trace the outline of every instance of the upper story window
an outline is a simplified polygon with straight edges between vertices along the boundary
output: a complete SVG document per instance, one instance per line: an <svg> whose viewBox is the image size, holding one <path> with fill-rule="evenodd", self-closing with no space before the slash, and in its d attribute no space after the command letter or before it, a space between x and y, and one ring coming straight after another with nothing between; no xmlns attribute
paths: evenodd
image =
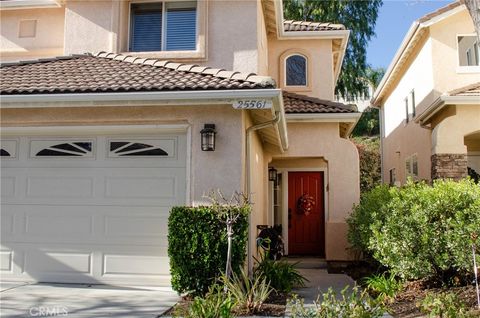
<svg viewBox="0 0 480 318"><path fill-rule="evenodd" d="M155 51L189 51L196 50L197 34L197 1L175 1L173 2L166 2L132 3L130 13L130 41L129 50L138 52Z"/></svg>
<svg viewBox="0 0 480 318"><path fill-rule="evenodd" d="M285 82L286 86L307 86L307 59L304 55L295 54L290 56L286 58L285 63Z"/></svg>
<svg viewBox="0 0 480 318"><path fill-rule="evenodd" d="M459 66L480 66L480 44L478 43L478 39L476 35L466 35L457 37L458 52L459 62Z"/></svg>
<svg viewBox="0 0 480 318"><path fill-rule="evenodd" d="M416 114L416 107L415 96L415 92L413 89L409 94L404 100L405 106L406 120L407 124Z"/></svg>

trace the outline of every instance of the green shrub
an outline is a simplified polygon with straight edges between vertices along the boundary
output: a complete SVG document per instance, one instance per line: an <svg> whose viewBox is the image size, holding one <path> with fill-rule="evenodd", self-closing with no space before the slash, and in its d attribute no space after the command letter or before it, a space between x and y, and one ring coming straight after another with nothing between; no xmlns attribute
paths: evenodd
<svg viewBox="0 0 480 318"><path fill-rule="evenodd" d="M451 318L463 318L472 317L465 308L465 304L461 302L457 295L451 292L444 292L439 294L431 293L427 293L426 297L422 301L419 305L421 311L426 314L430 317Z"/></svg>
<svg viewBox="0 0 480 318"><path fill-rule="evenodd" d="M266 279L269 284L278 292L290 292L295 287L304 287L307 280L303 275L302 276L296 268L297 263L291 264L284 260L273 260L268 257L268 255L262 255L260 260L256 260L257 263L254 269L254 276L258 276Z"/></svg>
<svg viewBox="0 0 480 318"><path fill-rule="evenodd" d="M408 279L429 278L436 278L446 282L456 275L472 271L471 258L471 234L480 232L480 187L471 180L467 179L458 182L443 180L436 180L432 187L424 183L417 183L409 182L402 188L388 190L391 197L380 217L374 216L372 226L363 225L371 231L371 235L368 246L368 250L373 251L373 257L385 266L389 267L391 272L398 276Z"/></svg>
<svg viewBox="0 0 480 318"><path fill-rule="evenodd" d="M189 293L195 295L204 295L225 269L227 252L227 239L226 228L223 217L209 207L174 207L171 212L168 223L168 254L170 258L171 282L174 290L180 293ZM248 215L250 211L250 206L230 206L234 213L240 215L234 226L234 235L232 251L232 268L238 271L245 261L248 226Z"/></svg>
<svg viewBox="0 0 480 318"><path fill-rule="evenodd" d="M206 298L196 297L190 307L188 317L193 318L229 318L234 317L232 310L235 304L234 300L229 294L225 294L222 287L218 285L212 285L209 290L209 291L205 297Z"/></svg>
<svg viewBox="0 0 480 318"><path fill-rule="evenodd" d="M230 279L224 276L221 278L228 291L232 296L240 310L245 310L245 314L249 315L258 312L273 290L269 283L263 278L259 276L249 278L248 274L242 269L239 274L233 274Z"/></svg>
<svg viewBox="0 0 480 318"><path fill-rule="evenodd" d="M360 189L362 194L372 189L376 186L381 184L381 167L380 144L380 139L377 137L356 137L351 139L355 144L357 148L359 154L360 164Z"/></svg>
<svg viewBox="0 0 480 318"><path fill-rule="evenodd" d="M387 206L395 192L396 188L390 188L386 185L381 185L368 192L364 193L361 198L360 204L355 206L350 216L347 220L348 227L348 239L353 248L368 255L372 252L369 248L369 242L373 235L371 227L374 222L383 223L388 213Z"/></svg>
<svg viewBox="0 0 480 318"><path fill-rule="evenodd" d="M357 287L351 288L347 287L341 291L341 297L337 297L336 293L330 288L328 292L318 297L316 302L314 302L314 306L305 306L304 301L295 296L289 302L291 310L291 317L296 318L373 318L382 317L384 313L384 307L381 302L370 297L366 291L362 291Z"/></svg>
<svg viewBox="0 0 480 318"><path fill-rule="evenodd" d="M396 295L402 288L403 284L395 278L395 274L391 274L388 276L384 273L380 275L374 275L370 277L365 278L364 280L367 290L375 297L382 301L387 302L393 301Z"/></svg>

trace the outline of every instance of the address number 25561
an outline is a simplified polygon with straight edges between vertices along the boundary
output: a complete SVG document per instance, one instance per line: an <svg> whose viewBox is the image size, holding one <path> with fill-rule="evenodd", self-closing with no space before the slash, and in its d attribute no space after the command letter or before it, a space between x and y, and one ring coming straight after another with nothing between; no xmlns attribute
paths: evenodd
<svg viewBox="0 0 480 318"><path fill-rule="evenodd" d="M260 99L254 99L256 100L250 99L252 100L237 100L236 99L232 106L236 109L268 109L272 107L272 102L273 101L264 99L258 100Z"/></svg>

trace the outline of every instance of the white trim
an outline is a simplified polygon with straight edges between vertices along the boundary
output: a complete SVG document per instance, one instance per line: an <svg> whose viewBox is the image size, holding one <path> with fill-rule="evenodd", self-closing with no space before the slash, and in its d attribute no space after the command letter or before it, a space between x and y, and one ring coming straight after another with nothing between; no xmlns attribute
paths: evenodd
<svg viewBox="0 0 480 318"><path fill-rule="evenodd" d="M60 0L20 0L22 1L16 0L4 0L0 2L0 10L6 10L29 9L34 9L41 8L45 9L50 8L57 8L61 7Z"/></svg>
<svg viewBox="0 0 480 318"><path fill-rule="evenodd" d="M362 114L360 113L319 113L317 114L286 114L287 123L288 122L345 122L356 123Z"/></svg>
<svg viewBox="0 0 480 318"><path fill-rule="evenodd" d="M132 102L141 101L144 105L146 101L156 105L163 104L164 105L193 104L195 105L203 102L210 105L213 103L222 104L233 104L233 99L248 98L272 98L282 94L281 89L241 89L239 90L193 91L167 91L155 92L91 93L42 94L32 94L4 95L0 96L1 108L16 108L20 107L19 103L23 103L22 108L41 107L71 107L91 105L94 106L132 106ZM70 103L65 106L65 102Z"/></svg>
<svg viewBox="0 0 480 318"><path fill-rule="evenodd" d="M282 173L282 237L286 239L284 239L285 247L285 252L288 256L288 193L288 172L323 172L323 179L324 189L323 193L324 203L324 231L325 234L324 245L325 243L324 250L326 254L326 229L327 221L329 218L329 193L328 188L329 180L328 167L326 168L278 168L277 170ZM282 158L278 158L281 160Z"/></svg>
<svg viewBox="0 0 480 318"><path fill-rule="evenodd" d="M456 69L456 73L462 74L479 73L480 73L480 66L458 66Z"/></svg>
<svg viewBox="0 0 480 318"><path fill-rule="evenodd" d="M423 112L415 119L415 122L422 124L428 120L441 110L446 106L451 105L480 105L480 96L455 96L443 95L438 98Z"/></svg>
<svg viewBox="0 0 480 318"><path fill-rule="evenodd" d="M119 134L123 135L128 134L139 134L170 133L183 133L188 131L191 126L187 124L174 124L170 125L106 125L84 126L46 126L24 127L1 127L0 132L2 136L16 136L20 135L37 136L55 136L62 135L63 137L68 136L80 135L85 136L91 136L101 134L110 134L114 135Z"/></svg>

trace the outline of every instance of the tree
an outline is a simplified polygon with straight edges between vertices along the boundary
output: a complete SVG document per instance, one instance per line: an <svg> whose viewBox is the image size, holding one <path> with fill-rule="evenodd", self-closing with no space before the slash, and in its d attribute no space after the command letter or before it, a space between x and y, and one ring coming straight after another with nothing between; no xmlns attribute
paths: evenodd
<svg viewBox="0 0 480 318"><path fill-rule="evenodd" d="M341 73L336 88L336 93L346 99L351 97L355 98L366 94L368 88L363 79L367 68L366 55L366 49L368 41L375 35L374 29L378 15L378 11L382 4L382 0L364 0L360 1L342 0L284 0L284 13L286 19L318 21L344 24L347 29L351 30L350 38L346 51Z"/></svg>
<svg viewBox="0 0 480 318"><path fill-rule="evenodd" d="M465 4L472 18L477 35L478 42L480 43L480 0L465 0Z"/></svg>

